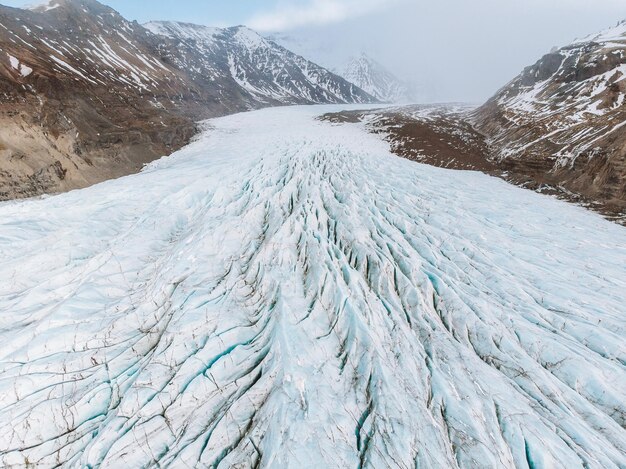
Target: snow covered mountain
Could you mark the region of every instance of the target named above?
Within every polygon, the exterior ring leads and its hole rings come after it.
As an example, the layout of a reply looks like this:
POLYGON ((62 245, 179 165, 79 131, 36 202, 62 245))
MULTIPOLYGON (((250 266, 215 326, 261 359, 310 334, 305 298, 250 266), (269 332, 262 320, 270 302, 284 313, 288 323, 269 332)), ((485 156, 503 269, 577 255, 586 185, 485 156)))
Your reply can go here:
POLYGON ((308 34, 303 31, 291 31, 287 33, 283 32, 275 32, 266 34, 265 37, 269 40, 297 54, 308 58, 314 62, 330 70, 338 71, 344 66, 348 58, 355 53, 353 49, 345 50, 346 44, 334 37, 320 34, 316 31, 308 34))
POLYGON ((343 77, 383 102, 390 103, 413 103, 417 101, 431 101, 436 95, 433 90, 425 92, 432 87, 414 85, 400 79, 392 72, 371 57, 365 52, 355 55, 355 49, 346 48, 346 45, 338 44, 336 38, 308 34, 301 32, 292 32, 288 33, 272 33, 267 36, 269 40, 310 59, 343 77))
POLYGON ((626 357, 624 348, 626 289, 626 229, 585 210, 478 173, 447 171, 394 157, 385 143, 359 126, 333 126, 315 118, 332 109, 307 107, 264 110, 212 120, 206 134, 176 155, 159 161, 140 174, 45 199, 0 204, 0 466, 4 467, 169 467, 495 468, 616 469, 626 466, 626 357))
POLYGON ((408 103, 412 102, 416 99, 415 92, 410 86, 399 79, 384 67, 364 53, 359 56, 352 58, 339 73, 342 76, 381 101, 389 103, 408 103))
POLYGON ((251 103, 250 107, 258 107, 258 102, 266 105, 287 104, 343 103, 358 103, 373 102, 374 98, 344 79, 264 38, 257 33, 243 26, 221 29, 174 22, 154 22, 143 25, 153 32, 177 41, 179 46, 172 50, 169 59, 180 69, 187 70, 196 81, 207 82, 222 81, 226 79, 234 80, 246 100, 251 103))
POLYGON ((499 159, 512 170, 526 172, 546 184, 563 186, 573 192, 614 206, 626 213, 626 78, 626 22, 621 22, 616 27, 580 40, 546 55, 534 65, 527 68, 479 110, 475 120, 479 129, 487 135, 499 159))
POLYGON ((273 105, 291 104, 372 102, 374 98, 336 75, 263 39, 255 33, 242 27, 219 30, 189 25, 153 24, 152 29, 167 35, 157 35, 136 23, 128 21, 112 9, 93 0, 56 0, 29 10, 0 6, 0 200, 67 190, 137 171, 145 164, 186 144, 195 132, 195 121, 209 117, 273 105))

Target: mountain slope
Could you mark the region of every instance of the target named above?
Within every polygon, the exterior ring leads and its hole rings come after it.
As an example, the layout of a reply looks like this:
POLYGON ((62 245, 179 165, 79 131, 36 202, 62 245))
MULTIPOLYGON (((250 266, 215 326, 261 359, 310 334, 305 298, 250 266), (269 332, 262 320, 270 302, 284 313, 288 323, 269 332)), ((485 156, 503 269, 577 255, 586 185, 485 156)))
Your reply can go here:
POLYGON ((514 171, 525 172, 542 183, 562 186, 572 192, 613 207, 617 211, 626 211, 626 49, 626 21, 597 35, 592 35, 546 55, 534 65, 527 68, 480 109, 475 117, 476 126, 487 135, 497 157, 504 166, 514 171))
POLYGON ((357 126, 333 126, 315 120, 320 108, 281 108, 211 120, 211 130, 181 153, 155 163, 143 173, 56 197, 0 205, 0 328, 0 464, 5 467, 248 467, 299 468, 303 467, 618 468, 626 465, 624 314, 626 299, 626 231, 592 213, 477 173, 447 171, 393 157, 384 143, 357 126))
POLYGON ((184 145, 194 133, 194 122, 177 111, 179 104, 193 99, 184 74, 162 62, 159 55, 160 42, 138 25, 125 20, 113 10, 94 1, 57 0, 55 9, 43 6, 34 10, 22 10, 0 6, 0 151, 0 199, 33 195, 48 191, 67 190, 138 170, 144 163, 184 145))
POLYGON ((271 105, 317 103, 372 102, 372 97, 339 77, 261 38, 244 27, 216 31, 214 48, 211 42, 210 28, 187 26, 203 32, 202 40, 155 35, 135 22, 129 22, 116 12, 94 0, 58 0, 31 10, 0 7, 0 200, 67 190, 138 171, 146 163, 187 143, 195 131, 195 120, 271 105))
POLYGON ((213 81, 228 78, 238 85, 243 93, 247 93, 249 102, 259 102, 265 105, 290 104, 354 103, 373 102, 374 98, 344 79, 264 38, 255 32, 243 26, 224 29, 212 28, 197 25, 171 22, 154 22, 144 25, 154 33, 162 35, 177 41, 179 46, 174 49, 170 58, 181 70, 188 70, 196 81, 213 81))
POLYGON ((361 54, 360 57, 351 58, 339 74, 356 85, 381 101, 389 103, 406 103, 415 101, 415 93, 411 88, 378 63, 365 54, 361 54))

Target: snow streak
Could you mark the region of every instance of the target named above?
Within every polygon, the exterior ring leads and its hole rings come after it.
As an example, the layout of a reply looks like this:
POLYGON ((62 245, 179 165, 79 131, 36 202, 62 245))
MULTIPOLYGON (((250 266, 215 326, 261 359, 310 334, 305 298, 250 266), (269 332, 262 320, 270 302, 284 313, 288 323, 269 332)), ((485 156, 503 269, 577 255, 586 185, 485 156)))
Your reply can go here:
POLYGON ((587 211, 480 174, 432 168, 393 157, 384 143, 357 126, 333 126, 312 119, 332 107, 265 110, 217 119, 196 143, 136 175, 55 197, 0 205, 0 462, 1 466, 136 467, 531 467, 623 467, 626 463, 625 373, 626 231, 587 211))

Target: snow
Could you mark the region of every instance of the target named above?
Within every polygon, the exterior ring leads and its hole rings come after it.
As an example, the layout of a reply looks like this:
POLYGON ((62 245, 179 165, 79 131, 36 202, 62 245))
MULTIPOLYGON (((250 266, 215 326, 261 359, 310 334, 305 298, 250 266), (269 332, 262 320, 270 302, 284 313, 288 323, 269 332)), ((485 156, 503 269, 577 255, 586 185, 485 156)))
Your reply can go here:
POLYGON ((9 60, 12 67, 13 68, 17 70, 19 69, 20 61, 15 57, 9 54, 8 53, 9 60))
POLYGON ((403 82, 366 54, 362 53, 360 56, 351 58, 339 73, 343 78, 359 87, 375 98, 383 102, 392 103, 408 103, 416 101, 413 91, 409 85, 403 82))
POLYGON ((165 21, 156 21, 143 24, 143 26, 154 34, 165 36, 171 38, 176 38, 189 40, 190 39, 203 42, 208 42, 213 41, 215 37, 223 33, 223 29, 188 23, 165 21))
MULTIPOLYGON (((590 42, 609 43, 613 41, 626 41, 626 20, 619 22, 616 26, 607 29, 599 33, 590 35, 584 38, 575 40, 574 44, 590 42)), ((620 42, 616 44, 621 47, 624 46, 623 42, 620 42)))
POLYGON ((418 164, 392 156, 386 143, 357 125, 331 125, 314 118, 339 106, 271 109, 210 120, 199 139, 176 154, 149 165, 142 173, 58 196, 0 204, 0 432, 0 465, 50 467, 64 461, 68 467, 277 467, 494 467, 617 468, 626 466, 625 387, 626 230, 586 210, 475 172, 449 171, 418 164))
POLYGON ((20 67, 20 72, 23 77, 26 77, 30 75, 33 71, 34 70, 30 67, 24 64, 21 64, 20 67))
POLYGON ((7 54, 12 68, 19 71, 22 76, 25 77, 29 76, 33 71, 34 70, 30 67, 22 63, 20 63, 19 59, 9 54, 7 54))
POLYGON ((95 82, 89 78, 84 74, 80 71, 69 64, 63 60, 53 55, 50 55, 50 58, 57 64, 68 71, 69 71, 90 82, 91 83, 95 84, 95 82))
POLYGON ((268 45, 264 38, 254 31, 246 27, 241 26, 236 28, 235 36, 238 41, 250 50, 254 50, 261 47, 267 47, 268 45))

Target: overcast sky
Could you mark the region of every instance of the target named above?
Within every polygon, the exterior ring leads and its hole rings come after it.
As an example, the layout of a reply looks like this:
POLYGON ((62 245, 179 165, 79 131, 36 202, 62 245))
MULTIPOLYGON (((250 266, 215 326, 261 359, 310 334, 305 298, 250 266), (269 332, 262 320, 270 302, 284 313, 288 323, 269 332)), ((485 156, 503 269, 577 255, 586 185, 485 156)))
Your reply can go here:
MULTIPOLYGON (((429 100, 479 102, 487 98, 521 71, 523 67, 534 62, 553 47, 565 45, 574 39, 611 26, 626 17, 626 0, 216 0, 104 0, 128 18, 142 22, 157 19, 186 21, 218 26, 245 24, 263 32, 284 32, 301 44, 301 48, 329 67, 336 66, 350 55, 367 52, 402 78, 418 83, 423 87, 429 100)), ((34 1, 0 0, 3 5, 22 6, 34 1)))

